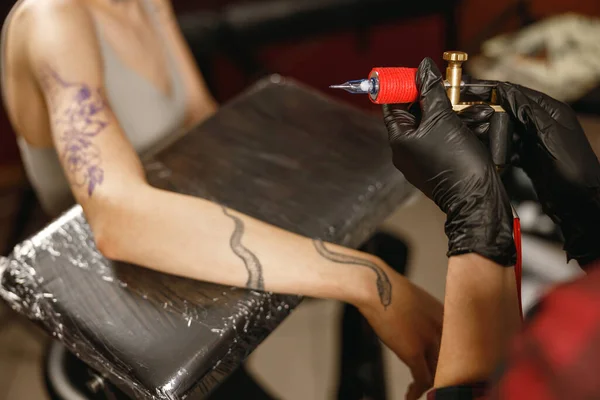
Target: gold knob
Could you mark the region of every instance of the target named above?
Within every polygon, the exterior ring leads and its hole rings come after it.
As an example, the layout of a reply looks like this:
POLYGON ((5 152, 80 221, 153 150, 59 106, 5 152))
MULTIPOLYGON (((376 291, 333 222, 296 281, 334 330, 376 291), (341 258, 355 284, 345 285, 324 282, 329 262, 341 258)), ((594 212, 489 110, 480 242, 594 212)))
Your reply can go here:
POLYGON ((443 58, 445 61, 460 62, 464 62, 468 60, 468 54, 464 52, 456 51, 448 51, 443 53, 443 58))
POLYGON ((463 62, 467 61, 468 57, 467 53, 458 51, 448 51, 443 53, 443 59, 448 62, 446 73, 446 81, 448 85, 447 90, 447 94, 453 106, 460 103, 460 89, 462 78, 462 66, 463 62))

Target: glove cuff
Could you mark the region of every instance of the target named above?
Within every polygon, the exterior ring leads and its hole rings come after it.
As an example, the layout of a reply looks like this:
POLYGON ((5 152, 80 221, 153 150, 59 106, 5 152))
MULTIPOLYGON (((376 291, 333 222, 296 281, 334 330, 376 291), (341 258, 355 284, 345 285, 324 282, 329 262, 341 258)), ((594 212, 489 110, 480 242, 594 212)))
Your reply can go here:
POLYGON ((450 257, 465 254, 475 253, 496 263, 504 267, 513 267, 516 263, 516 249, 514 240, 512 240, 503 246, 493 246, 495 245, 485 246, 461 247, 449 241, 449 246, 447 256, 450 257))
POLYGON ((447 213, 447 218, 445 226, 445 231, 448 238, 448 256, 453 256, 470 253, 476 253, 503 266, 509 267, 515 265, 516 259, 516 249, 513 236, 513 217, 511 205, 505 193, 500 185, 492 186, 497 189, 497 193, 483 192, 477 195, 465 196, 464 200, 452 202, 459 206, 447 213))

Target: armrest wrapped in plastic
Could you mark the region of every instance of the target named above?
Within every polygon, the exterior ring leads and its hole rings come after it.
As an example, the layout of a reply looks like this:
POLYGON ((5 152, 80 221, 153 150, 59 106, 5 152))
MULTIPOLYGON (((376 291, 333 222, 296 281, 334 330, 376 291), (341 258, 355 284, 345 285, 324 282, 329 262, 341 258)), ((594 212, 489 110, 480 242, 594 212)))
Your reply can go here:
MULTIPOLYGON (((76 206, 34 236, 17 247, 9 258, 0 260, 0 294, 16 310, 35 320, 79 357, 136 399, 186 399, 201 398, 238 366, 299 302, 301 298, 236 289, 164 275, 144 268, 112 262, 102 257, 96 249, 81 208, 76 206)), ((236 100, 222 108, 214 117, 146 160, 145 164, 150 183, 161 188, 207 198, 292 231, 355 247, 361 244, 388 214, 412 193, 412 188, 392 166, 383 123, 378 119, 333 102, 314 92, 275 76, 261 82, 236 100)))

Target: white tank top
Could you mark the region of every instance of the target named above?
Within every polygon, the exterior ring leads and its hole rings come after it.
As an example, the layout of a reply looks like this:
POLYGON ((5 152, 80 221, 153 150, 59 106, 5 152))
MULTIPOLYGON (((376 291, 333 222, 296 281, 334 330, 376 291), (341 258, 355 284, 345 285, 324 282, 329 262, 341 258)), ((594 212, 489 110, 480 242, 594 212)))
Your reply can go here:
MULTIPOLYGON (((148 0, 141 1, 154 24, 165 45, 171 79, 171 93, 167 96, 145 78, 141 76, 123 63, 104 37, 101 26, 96 22, 96 30, 104 65, 105 87, 109 103, 123 130, 139 155, 162 142, 169 136, 178 132, 183 126, 186 114, 186 97, 184 83, 178 71, 175 60, 164 39, 163 29, 156 18, 156 14, 148 0)), ((65 210, 74 203, 68 182, 60 163, 59 158, 54 148, 38 148, 30 145, 22 137, 18 136, 18 143, 27 175, 44 210, 54 216, 65 210)), ((6 33, 12 14, 23 0, 19 0, 8 15, 3 27, 0 60, 2 66, 6 33)))

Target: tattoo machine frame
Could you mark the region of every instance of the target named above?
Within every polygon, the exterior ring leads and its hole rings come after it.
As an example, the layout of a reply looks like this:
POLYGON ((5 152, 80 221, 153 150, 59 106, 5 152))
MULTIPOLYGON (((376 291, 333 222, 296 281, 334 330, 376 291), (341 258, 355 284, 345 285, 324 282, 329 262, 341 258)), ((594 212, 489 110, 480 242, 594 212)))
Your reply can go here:
MULTIPOLYGON (((475 104, 487 104, 495 110, 492 117, 488 134, 491 157, 499 172, 510 163, 511 139, 510 118, 503 108, 497 104, 495 87, 491 91, 492 95, 489 101, 461 101, 461 90, 470 87, 494 87, 494 84, 469 84, 464 82, 462 78, 462 64, 468 60, 468 54, 460 51, 445 51, 442 58, 447 62, 446 74, 444 84, 454 111, 459 112, 475 104)), ((343 84, 329 86, 335 89, 342 89, 355 94, 368 94, 372 104, 403 104, 417 102, 419 95, 416 84, 416 68, 398 67, 375 67, 371 71, 367 79, 349 81, 343 84)), ((515 269, 518 296, 520 313, 522 318, 521 291, 522 266, 520 220, 513 207, 514 225, 514 237, 517 254, 515 269)))

